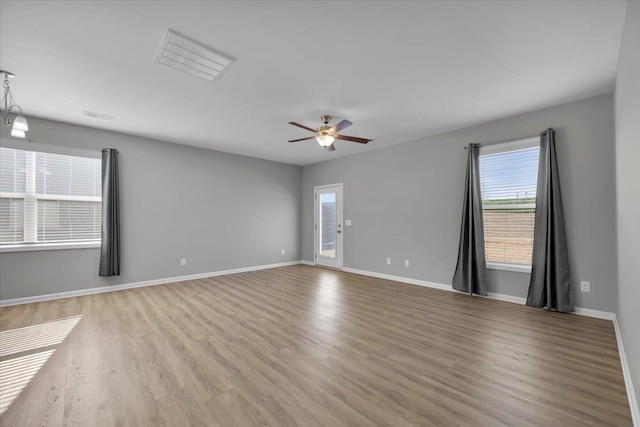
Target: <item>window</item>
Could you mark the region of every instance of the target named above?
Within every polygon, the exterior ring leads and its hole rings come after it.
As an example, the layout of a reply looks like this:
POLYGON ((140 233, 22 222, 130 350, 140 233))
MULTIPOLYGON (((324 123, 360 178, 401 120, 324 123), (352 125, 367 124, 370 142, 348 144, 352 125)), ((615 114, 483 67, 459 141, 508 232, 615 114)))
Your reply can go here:
POLYGON ((99 243, 101 238, 101 162, 95 153, 93 157, 86 157, 2 146, 0 150, 0 249, 19 250, 44 248, 67 247, 75 243, 99 243))
POLYGON ((485 255, 488 267, 510 269, 517 271, 527 271, 531 264, 532 258, 539 152, 539 138, 530 139, 491 146, 481 148, 479 162, 484 225, 485 255))

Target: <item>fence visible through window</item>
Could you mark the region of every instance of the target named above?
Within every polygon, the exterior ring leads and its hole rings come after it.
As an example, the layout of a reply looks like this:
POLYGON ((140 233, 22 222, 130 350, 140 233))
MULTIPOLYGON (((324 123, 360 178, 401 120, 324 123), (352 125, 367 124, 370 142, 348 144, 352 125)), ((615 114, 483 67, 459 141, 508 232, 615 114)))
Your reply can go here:
POLYGON ((530 265, 532 259, 533 237, 535 221, 535 210, 539 146, 527 148, 520 148, 489 154, 480 154, 480 176, 483 210, 485 249, 486 262, 494 262, 530 265))

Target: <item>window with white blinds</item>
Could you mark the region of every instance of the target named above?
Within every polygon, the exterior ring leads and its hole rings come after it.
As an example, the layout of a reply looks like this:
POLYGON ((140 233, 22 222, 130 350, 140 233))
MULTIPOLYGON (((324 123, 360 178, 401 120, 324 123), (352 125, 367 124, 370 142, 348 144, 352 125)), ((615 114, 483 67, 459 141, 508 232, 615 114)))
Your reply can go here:
POLYGON ((532 259, 533 238, 535 219, 536 194, 539 154, 539 145, 538 138, 530 139, 481 148, 479 163, 484 225, 485 257, 487 262, 527 265, 531 265, 532 259))
POLYGON ((99 242, 101 238, 101 161, 97 158, 93 158, 18 149, 7 147, 0 147, 0 246, 27 245, 42 243, 85 242, 99 242))

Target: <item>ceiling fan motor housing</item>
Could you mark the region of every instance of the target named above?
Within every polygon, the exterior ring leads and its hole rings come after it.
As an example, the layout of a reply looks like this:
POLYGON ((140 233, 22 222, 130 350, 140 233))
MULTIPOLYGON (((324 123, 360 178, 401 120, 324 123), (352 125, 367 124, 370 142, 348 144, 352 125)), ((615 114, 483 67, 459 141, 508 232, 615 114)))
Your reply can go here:
POLYGON ((331 126, 329 126, 329 122, 331 121, 332 117, 331 115, 324 115, 320 117, 324 123, 324 125, 317 128, 317 133, 320 135, 334 135, 334 132, 330 132, 331 126))

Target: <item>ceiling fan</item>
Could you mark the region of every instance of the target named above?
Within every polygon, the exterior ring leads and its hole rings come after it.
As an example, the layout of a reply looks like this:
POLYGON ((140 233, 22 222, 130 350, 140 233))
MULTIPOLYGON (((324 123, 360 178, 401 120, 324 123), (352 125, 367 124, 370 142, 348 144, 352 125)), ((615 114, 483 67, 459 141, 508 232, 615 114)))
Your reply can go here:
POLYGON ((365 144, 372 140, 371 139, 342 135, 337 133, 354 123, 347 120, 343 120, 335 125, 329 126, 332 116, 328 115, 323 115, 321 118, 324 124, 315 130, 311 128, 295 122, 289 122, 289 124, 296 126, 314 133, 317 134, 314 136, 287 141, 291 143, 303 141, 312 139, 316 139, 318 143, 329 151, 335 151, 334 140, 342 140, 355 142, 365 144))

